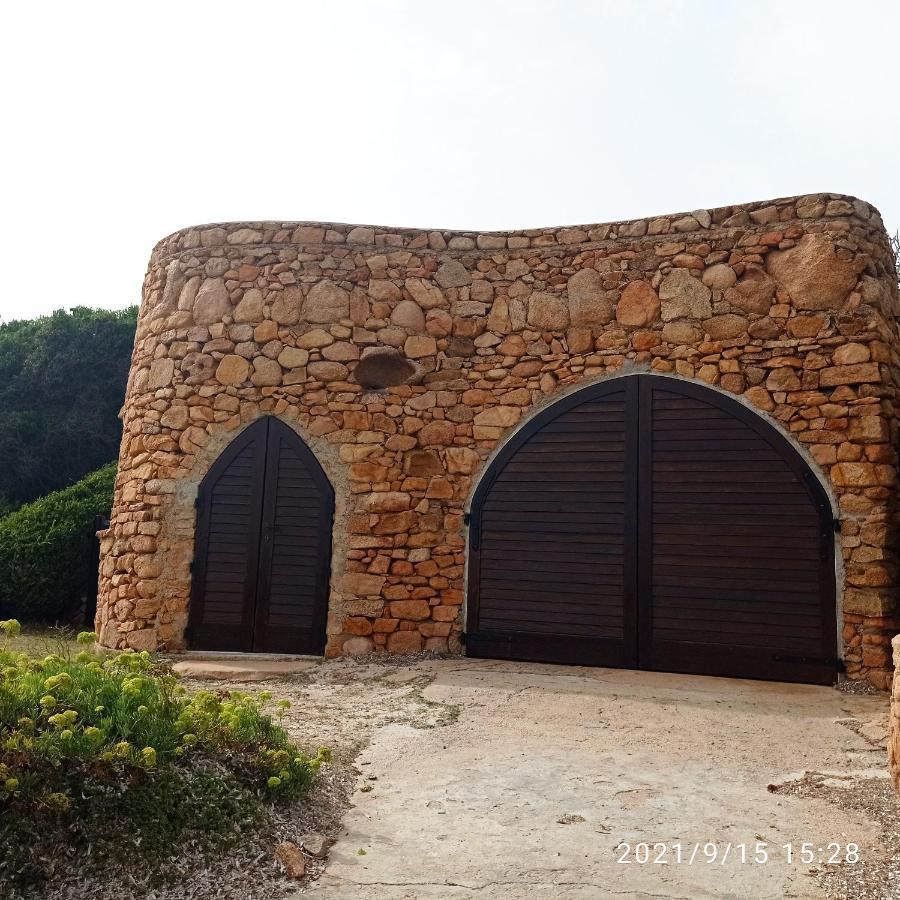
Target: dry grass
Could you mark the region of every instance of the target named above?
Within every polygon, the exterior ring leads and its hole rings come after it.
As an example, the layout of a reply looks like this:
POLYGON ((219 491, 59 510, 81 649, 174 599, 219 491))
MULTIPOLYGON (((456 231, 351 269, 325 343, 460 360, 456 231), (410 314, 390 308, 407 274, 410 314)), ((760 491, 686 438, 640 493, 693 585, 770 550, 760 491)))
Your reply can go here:
POLYGON ((24 625, 21 633, 13 638, 0 635, 0 647, 16 652, 26 652, 35 656, 42 657, 51 654, 61 654, 66 647, 74 648, 73 653, 85 648, 75 644, 75 638, 79 629, 66 626, 50 626, 24 625))

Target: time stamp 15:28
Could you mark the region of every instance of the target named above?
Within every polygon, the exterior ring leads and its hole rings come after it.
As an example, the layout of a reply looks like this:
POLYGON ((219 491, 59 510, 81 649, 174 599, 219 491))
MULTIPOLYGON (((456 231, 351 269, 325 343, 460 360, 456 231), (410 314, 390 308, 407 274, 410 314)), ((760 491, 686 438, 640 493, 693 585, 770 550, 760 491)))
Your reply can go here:
POLYGON ((746 842, 647 842, 643 841, 635 843, 621 842, 614 848, 618 864, 657 865, 701 864, 714 865, 739 864, 762 865, 780 860, 789 864, 822 864, 826 865, 853 864, 860 862, 859 846, 854 843, 831 842, 824 844, 810 842, 775 844, 764 841, 746 842))

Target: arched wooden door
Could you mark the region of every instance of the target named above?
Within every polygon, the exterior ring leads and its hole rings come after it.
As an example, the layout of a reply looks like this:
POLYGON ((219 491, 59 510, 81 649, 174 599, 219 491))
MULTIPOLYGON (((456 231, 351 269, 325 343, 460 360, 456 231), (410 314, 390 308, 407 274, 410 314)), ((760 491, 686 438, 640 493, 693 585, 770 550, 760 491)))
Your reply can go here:
POLYGON ((310 450, 292 430, 274 417, 262 417, 239 435, 223 452, 202 481, 197 498, 197 520, 188 639, 193 648, 232 651, 258 651, 319 654, 324 650, 328 594, 334 495, 328 479, 310 450))
POLYGON ((665 376, 639 375, 613 379, 563 398, 526 424, 498 454, 477 489, 471 506, 466 651, 475 656, 625 667, 830 684, 836 675, 836 622, 832 515, 826 492, 789 441, 750 409, 715 390, 665 376))

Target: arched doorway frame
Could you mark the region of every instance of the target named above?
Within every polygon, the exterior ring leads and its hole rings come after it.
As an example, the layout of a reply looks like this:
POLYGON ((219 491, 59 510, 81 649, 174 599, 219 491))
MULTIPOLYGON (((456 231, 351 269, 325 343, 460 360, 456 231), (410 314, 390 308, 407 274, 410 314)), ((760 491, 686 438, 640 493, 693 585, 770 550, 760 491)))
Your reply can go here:
POLYGON ((477 618, 477 605, 473 601, 473 581, 478 575, 472 572, 473 535, 477 535, 479 506, 489 491, 494 480, 514 453, 545 425, 572 408, 618 388, 622 380, 644 378, 671 382, 687 395, 709 402, 735 416, 783 452, 785 458, 807 487, 820 511, 823 532, 827 527, 827 537, 823 534, 831 561, 831 590, 835 647, 839 658, 843 658, 842 619, 843 565, 840 543, 840 509, 830 482, 803 445, 798 443, 781 423, 743 398, 703 381, 669 373, 656 373, 647 368, 630 366, 622 371, 577 383, 549 397, 535 408, 506 435, 497 444, 474 479, 465 508, 466 534, 466 549, 464 613, 467 633, 473 626, 473 608, 477 618))

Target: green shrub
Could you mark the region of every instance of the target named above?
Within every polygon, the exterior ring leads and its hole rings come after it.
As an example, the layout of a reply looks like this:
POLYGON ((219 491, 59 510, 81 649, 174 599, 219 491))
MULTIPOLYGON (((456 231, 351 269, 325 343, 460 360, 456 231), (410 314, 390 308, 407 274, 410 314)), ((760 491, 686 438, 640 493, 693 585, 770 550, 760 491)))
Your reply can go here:
POLYGON ((122 430, 117 415, 124 397, 135 333, 136 307, 118 311, 78 307, 34 319, 0 323, 0 461, 0 509, 4 508, 4 498, 13 509, 73 483, 117 456, 122 430))
POLYGON ((95 563, 87 549, 95 516, 110 514, 116 469, 115 464, 109 464, 69 487, 50 494, 0 518, 0 609, 4 614, 30 621, 52 621, 77 606, 82 595, 97 579, 95 563))
MULTIPOLYGON (((85 650, 75 656, 36 658, 0 649, 0 882, 22 887, 42 882, 53 859, 61 853, 83 857, 82 863, 99 865, 118 859, 135 859, 152 868, 188 836, 209 848, 226 846, 260 819, 266 802, 296 799, 308 789, 329 752, 323 748, 313 757, 299 751, 265 709, 272 699, 266 692, 254 697, 240 692, 187 694, 171 671, 156 664, 147 654, 124 653, 104 658, 85 650)), ((95 636, 86 633, 78 638, 85 643, 95 636)), ((12 635, 15 625, 0 627, 12 635)))

